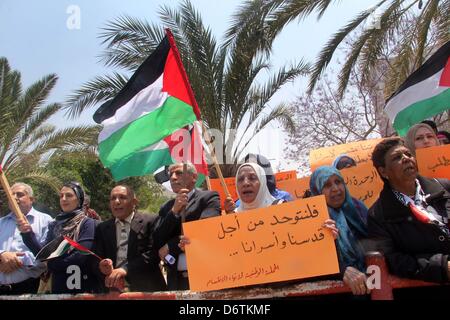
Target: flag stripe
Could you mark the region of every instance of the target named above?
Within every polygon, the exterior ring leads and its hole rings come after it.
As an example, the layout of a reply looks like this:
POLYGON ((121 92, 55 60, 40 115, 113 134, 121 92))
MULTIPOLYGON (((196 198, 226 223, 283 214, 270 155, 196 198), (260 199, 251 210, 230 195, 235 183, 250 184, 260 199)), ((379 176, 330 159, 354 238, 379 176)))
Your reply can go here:
POLYGON ((98 123, 102 123, 104 120, 114 116, 115 112, 129 101, 142 90, 150 85, 158 79, 163 74, 168 53, 170 49, 170 45, 166 36, 155 50, 136 71, 127 83, 112 101, 101 106, 94 114, 94 120, 98 123))
POLYGON ((422 100, 412 104, 407 108, 398 113, 394 121, 393 126, 397 131, 399 135, 404 136, 407 132, 411 124, 417 123, 424 119, 428 118, 450 108, 450 88, 443 88, 446 89, 439 94, 428 99, 422 100))
POLYGON ((67 252, 70 247, 70 244, 65 240, 63 240, 58 246, 55 251, 54 251, 44 260, 55 258, 61 256, 65 253, 67 252))
POLYGON ((404 90, 390 100, 387 104, 385 108, 386 113, 390 119, 395 119, 396 115, 404 109, 418 101, 422 101, 430 98, 446 90, 447 88, 438 86, 439 80, 443 71, 441 70, 431 77, 404 90))
POLYGON ((118 130, 136 120, 162 107, 167 98, 169 97, 167 92, 162 92, 163 82, 163 76, 161 75, 155 82, 146 87, 137 94, 124 105, 116 110, 115 114, 113 117, 106 119, 102 122, 103 128, 99 135, 98 139, 99 143, 107 139, 118 130))
POLYGON ((442 73, 439 84, 441 86, 450 87, 450 56, 442 73))
POLYGON ((415 85, 421 82, 434 75, 440 71, 444 68, 448 60, 450 53, 450 41, 449 41, 435 52, 425 63, 409 76, 403 84, 399 88, 386 102, 387 103, 397 95, 406 89, 415 85))
POLYGON ((164 149, 157 149, 139 152, 133 154, 129 157, 125 159, 119 161, 114 164, 110 167, 111 172, 117 182, 128 177, 137 176, 142 176, 155 171, 163 165, 169 165, 173 163, 173 161, 169 151, 169 147, 164 149))
POLYGON ((157 142, 169 135, 176 130, 196 120, 192 107, 173 97, 169 97, 165 102, 162 107, 142 117, 113 133, 108 139, 101 142, 99 146, 100 159, 105 167, 109 167, 116 162, 127 157, 132 153, 140 151, 144 148, 157 142))

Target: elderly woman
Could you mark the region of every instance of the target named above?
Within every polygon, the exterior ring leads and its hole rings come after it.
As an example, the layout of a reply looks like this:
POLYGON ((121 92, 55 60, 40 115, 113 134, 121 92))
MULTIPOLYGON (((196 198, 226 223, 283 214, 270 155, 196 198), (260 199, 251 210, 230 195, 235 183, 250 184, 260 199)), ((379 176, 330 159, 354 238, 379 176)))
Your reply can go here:
POLYGON ((416 161, 412 153, 400 137, 384 139, 374 149, 372 156, 373 164, 384 181, 384 186, 379 198, 369 210, 368 227, 369 237, 376 240, 377 249, 384 253, 390 272, 401 277, 418 279, 435 282, 445 282, 449 280, 450 266, 448 259, 450 252, 450 233, 447 225, 450 212, 450 195, 448 185, 449 180, 444 179, 440 180, 424 178, 418 175, 416 161))
MULTIPOLYGON (((65 183, 60 192, 60 199, 61 213, 56 216, 55 221, 50 224, 48 234, 45 243, 62 241, 62 235, 70 238, 85 247, 91 249, 93 245, 95 226, 95 221, 84 214, 83 207, 85 193, 79 183, 75 182, 65 183)), ((93 292, 97 291, 97 280, 90 267, 88 256, 70 248, 66 253, 55 258, 48 260, 47 265, 48 269, 52 276, 52 293, 72 293, 93 292)), ((28 223, 25 223, 19 226, 25 244, 32 250, 35 255, 43 248, 37 240, 28 223)))
POLYGON ((310 180, 310 189, 313 196, 323 194, 325 197, 330 217, 335 224, 338 230, 337 245, 339 264, 344 283, 347 284, 355 295, 361 295, 370 293, 370 291, 366 286, 366 282, 364 253, 360 244, 360 240, 367 237, 367 228, 364 220, 367 216, 367 209, 361 201, 351 197, 341 174, 336 168, 329 166, 323 166, 316 169, 313 173, 310 180))
POLYGON ((441 145, 437 137, 435 132, 432 127, 427 124, 423 123, 418 124, 414 125, 408 130, 406 137, 406 144, 414 156, 416 149, 425 148, 441 145))
POLYGON ((271 194, 267 186, 267 178, 264 169, 256 163, 249 162, 241 165, 237 170, 236 179, 236 190, 240 200, 237 209, 235 202, 230 198, 226 198, 224 206, 226 213, 239 212, 253 209, 262 208, 275 204, 286 202, 286 200, 281 199, 277 199, 273 196, 271 194))

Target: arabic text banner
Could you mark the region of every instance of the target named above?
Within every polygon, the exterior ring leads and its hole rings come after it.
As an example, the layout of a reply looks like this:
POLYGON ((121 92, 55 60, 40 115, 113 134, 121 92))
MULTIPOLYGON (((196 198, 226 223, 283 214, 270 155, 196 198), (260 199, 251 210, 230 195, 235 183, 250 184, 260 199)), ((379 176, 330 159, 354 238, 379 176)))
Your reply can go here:
POLYGON ((363 163, 365 164, 360 164, 355 167, 347 168, 340 170, 351 196, 362 201, 369 209, 373 204, 377 200, 382 189, 384 184, 378 173, 371 163, 363 163))
POLYGON ((428 148, 416 149, 416 158, 417 160, 419 173, 423 176, 433 178, 443 178, 450 179, 450 145, 443 145, 439 146, 433 147, 428 148))
POLYGON ((311 172, 313 172, 317 167, 325 165, 331 165, 336 157, 342 154, 346 154, 355 160, 358 165, 362 163, 367 163, 371 162, 371 155, 374 148, 382 139, 371 139, 368 140, 353 142, 347 144, 343 144, 320 148, 311 151, 309 156, 311 172))
POLYGON ((240 213, 211 218, 183 224, 184 234, 189 238, 191 243, 186 246, 186 254, 190 286, 191 290, 198 291, 205 291, 249 285, 305 278, 338 273, 339 269, 335 245, 331 232, 321 226, 328 217, 328 213, 324 196, 319 196, 295 201, 240 213))
POLYGON ((278 183, 277 184, 278 189, 285 191, 286 191, 291 194, 294 200, 297 199, 302 199, 304 195, 305 191, 309 189, 309 185, 310 177, 308 176, 302 178, 282 181, 278 183))
MULTIPOLYGON (((378 198, 383 187, 383 183, 376 170, 371 163, 362 163, 357 166, 341 170, 341 173, 352 197, 361 200, 369 208, 378 198)), ((301 199, 308 188, 309 190, 309 183, 310 177, 304 177, 299 179, 283 181, 278 184, 279 189, 289 192, 292 195, 294 199, 301 199)))
MULTIPOLYGON (((224 190, 223 190, 219 179, 210 179, 211 186, 211 190, 218 192, 220 197, 221 203, 221 207, 224 208, 224 202, 226 198, 224 190)), ((296 179, 297 175, 296 170, 287 171, 275 173, 275 177, 278 185, 279 182, 296 179)), ((238 196, 236 190, 235 181, 235 177, 228 177, 230 178, 225 178, 225 182, 233 200, 237 200, 238 196)))

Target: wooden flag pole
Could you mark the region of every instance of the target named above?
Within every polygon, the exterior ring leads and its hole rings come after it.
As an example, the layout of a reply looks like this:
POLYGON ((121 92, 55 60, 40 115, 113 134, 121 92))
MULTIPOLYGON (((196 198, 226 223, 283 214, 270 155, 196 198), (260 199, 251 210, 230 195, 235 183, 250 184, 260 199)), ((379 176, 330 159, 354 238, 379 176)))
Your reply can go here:
POLYGON ((0 167, 0 180, 2 187, 5 192, 12 209, 12 210, 16 217, 18 223, 19 222, 27 222, 27 221, 16 201, 12 193, 10 186, 6 177, 2 169, 1 164, 0 167))
POLYGON ((217 173, 220 180, 221 185, 226 195, 226 197, 230 197, 231 199, 231 196, 228 189, 226 184, 217 159, 215 153, 213 146, 211 144, 211 138, 208 133, 204 124, 202 120, 201 122, 202 128, 204 138, 208 147, 210 155, 217 173))
POLYGON ((211 188, 211 184, 209 176, 206 176, 205 180, 206 179, 207 188, 210 192, 211 188))

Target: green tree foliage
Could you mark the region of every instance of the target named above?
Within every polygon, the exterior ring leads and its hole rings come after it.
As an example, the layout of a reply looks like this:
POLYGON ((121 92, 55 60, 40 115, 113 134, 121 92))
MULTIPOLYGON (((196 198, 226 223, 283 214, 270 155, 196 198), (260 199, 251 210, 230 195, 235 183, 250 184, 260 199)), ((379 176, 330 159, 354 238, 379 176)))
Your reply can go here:
POLYGON ((57 189, 59 181, 42 170, 42 163, 48 155, 56 150, 87 150, 96 144, 96 140, 99 130, 99 126, 81 126, 57 130, 46 122, 49 118, 61 109, 61 104, 57 103, 46 105, 44 104, 57 81, 57 76, 53 74, 46 76, 34 83, 24 91, 22 88, 20 72, 11 70, 7 58, 0 58, 0 116, 1 120, 0 127, 0 163, 11 181, 30 179, 42 181, 57 189))
MULTIPOLYGON (((81 126, 62 129, 57 130, 54 126, 48 124, 47 120, 61 109, 61 104, 57 103, 45 104, 51 91, 56 84, 58 78, 54 73, 46 76, 25 89, 22 88, 20 71, 12 70, 6 58, 0 56, 0 163, 11 184, 16 181, 23 181, 32 184, 38 182, 47 186, 55 192, 60 188, 61 182, 58 177, 50 174, 45 168, 46 159, 56 151, 80 151, 91 152, 96 141, 100 126, 81 126)), ((7 203, 3 193, 3 212, 7 211, 7 203)))
MULTIPOLYGON (((161 24, 156 25, 130 17, 125 16, 108 23, 100 37, 107 47, 101 57, 105 65, 123 69, 127 73, 134 71, 156 47, 164 36, 164 28, 170 28, 174 35, 185 68, 207 127, 216 129, 223 133, 221 137, 216 137, 215 145, 220 149, 220 155, 227 155, 230 162, 234 162, 242 157, 242 152, 254 136, 273 121, 278 121, 285 129, 294 130, 289 109, 284 103, 274 106, 269 105, 273 96, 283 85, 299 76, 307 73, 309 67, 303 61, 280 69, 269 76, 266 81, 261 81, 261 74, 270 70, 270 45, 260 28, 264 21, 260 7, 256 6, 250 20, 235 35, 233 40, 218 44, 209 28, 204 25, 201 17, 188 0, 185 0, 176 10, 164 5, 160 10, 161 24), (235 133, 228 130, 240 128, 240 138, 236 137, 235 133), (263 52, 259 50, 264 44, 267 50, 263 52)), ((128 76, 118 72, 109 75, 99 76, 83 85, 68 101, 66 108, 72 116, 79 115, 83 110, 113 97, 126 83, 128 76)), ((232 168, 222 167, 225 175, 232 175, 232 168)))

